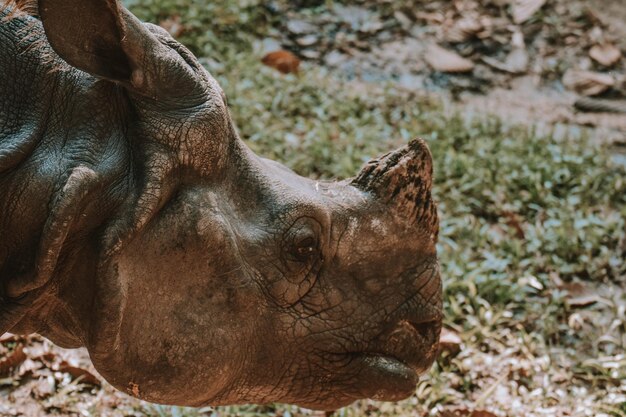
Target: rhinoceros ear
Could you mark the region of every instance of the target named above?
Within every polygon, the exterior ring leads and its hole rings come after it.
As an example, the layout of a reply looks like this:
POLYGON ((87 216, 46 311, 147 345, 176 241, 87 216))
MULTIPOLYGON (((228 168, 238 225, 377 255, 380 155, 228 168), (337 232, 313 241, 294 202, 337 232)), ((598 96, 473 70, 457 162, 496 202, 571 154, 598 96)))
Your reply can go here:
POLYGON ((438 233, 438 220, 436 208, 431 195, 433 167, 432 156, 425 141, 421 139, 415 139, 402 148, 369 162, 351 183, 362 190, 373 194, 380 201, 387 204, 391 213, 412 225, 416 224, 423 229, 428 230, 435 240, 438 233))
POLYGON ((122 46, 122 39, 127 30, 123 23, 119 6, 116 1, 102 0, 85 0, 71 1, 39 0, 39 12, 48 40, 55 51, 67 62, 71 65, 94 75, 121 81, 129 81, 132 73, 131 61, 133 57, 129 57, 122 46))
POLYGON ((55 52, 69 64, 93 75, 123 84, 147 95, 154 95, 148 90, 150 83, 148 69, 152 63, 148 62, 147 55, 163 47, 152 32, 145 27, 141 22, 121 5, 118 0, 38 0, 39 13, 47 38, 55 52))

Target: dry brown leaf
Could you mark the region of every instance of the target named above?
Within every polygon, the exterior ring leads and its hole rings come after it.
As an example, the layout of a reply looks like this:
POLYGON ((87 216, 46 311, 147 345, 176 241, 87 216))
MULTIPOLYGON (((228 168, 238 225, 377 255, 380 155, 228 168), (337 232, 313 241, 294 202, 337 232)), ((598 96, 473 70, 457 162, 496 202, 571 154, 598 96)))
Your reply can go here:
POLYGON ((565 299, 566 304, 571 308, 581 308, 589 306, 603 300, 597 293, 582 282, 571 282, 567 283, 564 283, 558 288, 567 292, 565 299))
POLYGON ((443 48, 434 44, 429 46, 426 52, 425 59, 430 66, 437 71, 455 73, 470 72, 474 68, 474 64, 472 61, 462 57, 454 52, 443 48))
POLYGON ((579 111, 599 113, 626 113, 626 100, 600 99, 587 97, 583 97, 576 100, 574 107, 579 111))
POLYGON ((497 417, 495 414, 488 411, 482 410, 474 410, 470 415, 470 417, 497 417))
POLYGON ((463 409, 450 410, 446 410, 442 411, 438 414, 438 417, 497 417, 496 415, 488 411, 482 410, 477 410, 471 411, 467 409, 463 408, 463 409))
POLYGON ((568 88, 586 96, 590 96, 600 94, 613 86, 615 82, 612 76, 608 74, 595 72, 569 69, 564 75, 562 80, 564 85, 568 88))
POLYGON ((505 219, 505 223, 511 228, 515 231, 515 236, 519 239, 525 240, 525 232, 523 226, 523 219, 516 213, 509 211, 505 211, 501 214, 505 219))
POLYGON ((439 12, 435 12, 431 13, 427 12, 417 12, 416 14, 416 18, 422 20, 426 21, 429 24, 441 24, 444 20, 445 19, 443 14, 439 12))
POLYGON ((438 417, 460 417, 461 415, 449 410, 443 410, 445 411, 441 411, 438 415, 438 417))
POLYGON ((280 50, 266 54, 262 59, 262 63, 268 66, 276 69, 284 74, 293 73, 297 74, 299 72, 300 60, 292 53, 288 51, 284 50, 280 50))
POLYGON ((98 387, 100 387, 101 383, 96 376, 95 377, 92 373, 85 369, 73 366, 64 361, 59 365, 58 370, 60 372, 67 373, 72 376, 73 379, 76 379, 80 378, 80 382, 98 387))
POLYGON ((569 307, 574 308, 583 308, 597 303, 603 299, 596 294, 586 294, 588 295, 583 295, 575 297, 570 298, 566 298, 566 303, 569 307))
POLYGON ((5 376, 9 375, 12 371, 21 365, 27 358, 26 354, 24 352, 24 346, 20 343, 0 361, 0 376, 5 376))
POLYGON ((621 56, 621 52, 619 48, 612 44, 608 43, 603 44, 595 45, 590 49, 589 54, 590 57, 602 65, 608 67, 612 66, 620 60, 621 56))
POLYGON ((176 15, 177 16, 171 16, 159 22, 159 26, 164 29, 174 37, 178 37, 184 33, 185 27, 182 25, 180 16, 176 15))
POLYGON ((525 73, 528 67, 529 59, 528 52, 524 49, 518 48, 514 48, 508 55, 504 63, 502 62, 490 57, 481 57, 482 61, 491 67, 501 71, 513 74, 520 74, 525 73))
POLYGON ((462 341, 459 335, 455 332, 446 328, 442 328, 440 336, 439 345, 439 353, 446 352, 450 353, 452 355, 458 354, 461 350, 461 346, 462 341))
POLYGON ((460 43, 468 40, 483 30, 483 26, 480 21, 480 20, 474 17, 468 16, 458 20, 451 26, 444 30, 444 35, 446 40, 453 43, 460 43))
POLYGON ((546 2, 546 0, 513 0, 511 4, 511 11, 514 23, 519 24, 523 23, 535 14, 546 2))

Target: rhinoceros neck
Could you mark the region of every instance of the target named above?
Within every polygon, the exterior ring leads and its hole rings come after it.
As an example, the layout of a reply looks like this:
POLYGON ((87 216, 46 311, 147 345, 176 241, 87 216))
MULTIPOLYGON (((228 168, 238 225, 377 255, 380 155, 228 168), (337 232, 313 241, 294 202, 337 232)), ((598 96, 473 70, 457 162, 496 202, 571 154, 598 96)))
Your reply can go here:
MULTIPOLYGON (((131 123, 126 96, 113 84, 97 80, 68 66, 55 56, 46 41, 39 20, 21 14, 5 21, 8 10, 0 11, 0 135, 0 332, 6 331, 27 314, 34 315, 54 304, 44 302, 54 289, 55 295, 64 290, 65 283, 76 289, 68 297, 80 299, 79 306, 89 302, 91 286, 84 284, 93 279, 103 232, 110 220, 129 197, 133 182, 131 152, 127 131, 131 123)), ((48 325, 39 323, 37 330, 48 325)))

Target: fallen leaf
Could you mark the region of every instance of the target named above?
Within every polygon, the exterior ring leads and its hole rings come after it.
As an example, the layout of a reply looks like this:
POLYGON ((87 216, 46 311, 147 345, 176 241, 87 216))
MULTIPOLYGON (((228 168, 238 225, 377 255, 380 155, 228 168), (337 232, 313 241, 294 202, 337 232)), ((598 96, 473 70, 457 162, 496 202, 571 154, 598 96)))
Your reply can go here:
POLYGON ((483 30, 483 26, 477 18, 469 16, 458 20, 451 26, 444 30, 444 36, 447 41, 454 43, 460 43, 468 40, 483 30))
POLYGON ((72 376, 73 379, 77 379, 80 378, 80 382, 98 387, 100 387, 101 383, 96 376, 95 377, 92 373, 85 369, 73 366, 68 363, 64 361, 58 366, 58 371, 63 373, 67 373, 72 376))
POLYGON ((395 11, 394 14, 395 19, 399 22, 403 29, 407 30, 410 29, 413 24, 412 20, 404 13, 400 11, 395 11))
POLYGON ((416 14, 416 18, 422 20, 426 21, 429 24, 440 24, 444 21, 444 17, 442 13, 438 12, 428 13, 430 12, 417 12, 416 14))
POLYGON ((454 52, 448 50, 432 43, 428 48, 426 52, 425 59, 430 66, 437 71, 455 73, 470 72, 474 68, 474 64, 472 61, 462 57, 454 52))
POLYGON ((620 60, 621 56, 621 51, 615 45, 608 43, 603 44, 595 45, 590 49, 589 54, 590 57, 599 63, 607 67, 612 66, 620 60))
POLYGON ((44 399, 52 395, 56 390, 56 382, 53 376, 49 375, 50 376, 40 378, 35 384, 32 390, 35 396, 40 399, 44 399))
POLYGON ((600 99, 587 97, 583 97, 576 100, 574 107, 578 110, 586 112, 603 113, 626 113, 626 100, 616 100, 600 99))
POLYGON ((513 0, 511 6, 511 11, 514 23, 519 24, 523 23, 535 14, 546 2, 546 0, 513 0))
POLYGON ((526 48, 523 35, 521 31, 517 31, 513 34, 511 42, 512 48, 504 63, 511 73, 521 73, 526 72, 529 62, 529 57, 526 48))
POLYGON ((27 358, 26 354, 24 352, 24 347, 21 343, 16 345, 12 351, 8 353, 6 357, 0 360, 0 376, 5 376, 9 375, 12 371, 21 365, 27 358))
POLYGON ((441 411, 438 415, 438 417, 461 417, 462 415, 452 411, 448 410, 443 410, 445 411, 441 411))
POLYGON ((317 43, 318 43, 319 39, 316 35, 307 35, 296 39, 296 42, 301 46, 306 47, 311 46, 317 43))
POLYGON ((470 415, 470 417, 497 417, 495 414, 484 410, 474 410, 470 415))
POLYGON ((524 220, 516 213, 509 211, 505 211, 501 214, 505 219, 505 223, 511 228, 515 231, 515 236, 519 239, 525 239, 525 233, 524 229, 522 225, 524 220))
POLYGON ((266 54, 262 59, 262 63, 268 66, 276 69, 284 74, 293 73, 298 73, 299 71, 300 60, 292 53, 288 51, 284 50, 280 50, 266 54))
POLYGON ((566 71, 562 79, 563 83, 567 88, 587 96, 597 95, 607 90, 614 85, 615 82, 612 76, 608 74, 595 72, 570 69, 566 71))
POLYGON ((458 409, 454 410, 447 410, 441 411, 438 415, 438 417, 497 417, 496 415, 490 412, 483 410, 477 410, 471 411, 467 409, 458 409))
POLYGON ((174 38, 178 37, 184 33, 185 29, 181 22, 181 17, 177 15, 175 16, 171 16, 159 22, 159 26, 160 26, 173 36, 174 38))
POLYGON ((301 20, 290 20, 287 24, 287 30, 292 33, 296 35, 302 35, 314 33, 318 31, 318 28, 314 25, 308 22, 301 20))
POLYGON ((519 279, 518 283, 519 285, 531 288, 537 291, 542 291, 544 288, 543 284, 542 284, 536 276, 532 275, 527 275, 519 279))
POLYGON ((459 335, 455 332, 444 327, 441 331, 439 343, 439 353, 446 352, 450 353, 452 355, 458 354, 461 350, 461 346, 462 341, 459 335))
POLYGON ((581 282, 576 281, 565 283, 559 286, 559 289, 566 291, 565 303, 571 308, 583 308, 594 304, 603 301, 603 298, 596 293, 593 289, 581 282))
POLYGON ((568 326, 572 329, 578 331, 582 329, 585 321, 583 316, 580 315, 582 314, 577 313, 573 313, 567 318, 568 326))
POLYGON ((577 297, 567 298, 565 300, 567 305, 572 308, 583 308, 597 303, 603 299, 595 294, 588 294, 586 295, 582 295, 577 297))

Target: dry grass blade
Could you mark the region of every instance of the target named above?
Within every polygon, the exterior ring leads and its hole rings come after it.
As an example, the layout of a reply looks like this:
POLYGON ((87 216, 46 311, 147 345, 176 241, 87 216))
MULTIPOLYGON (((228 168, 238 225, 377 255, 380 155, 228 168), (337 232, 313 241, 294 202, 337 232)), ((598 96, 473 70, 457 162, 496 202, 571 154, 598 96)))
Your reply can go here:
POLYGON ((456 53, 443 48, 434 44, 429 46, 425 56, 427 63, 435 70, 443 72, 458 73, 469 72, 473 70, 474 64, 472 61, 462 57, 456 53))
POLYGON ((534 15, 546 2, 546 0, 513 0, 511 5, 511 9, 513 20, 516 24, 520 24, 524 22, 534 15))

